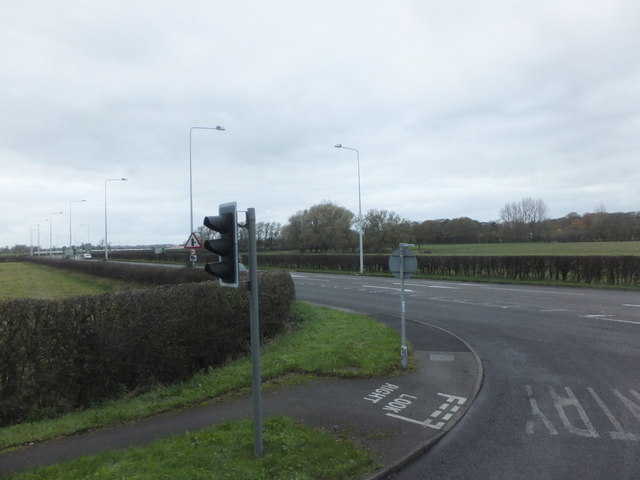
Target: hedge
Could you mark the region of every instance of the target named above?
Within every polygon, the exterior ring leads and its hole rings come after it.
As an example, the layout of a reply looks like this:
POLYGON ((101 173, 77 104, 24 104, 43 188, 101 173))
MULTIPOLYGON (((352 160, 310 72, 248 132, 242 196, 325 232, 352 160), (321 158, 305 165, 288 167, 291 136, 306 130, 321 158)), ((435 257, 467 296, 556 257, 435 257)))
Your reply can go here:
MULTIPOLYGON (((250 343, 249 322, 249 291, 245 288, 232 289, 220 287, 217 282, 209 281, 97 295, 73 297, 59 300, 21 299, 0 302, 0 425, 29 421, 63 413, 130 392, 141 391, 151 386, 184 380, 198 370, 223 363, 229 358, 246 352, 250 343)), ((295 295, 292 279, 287 272, 262 272, 259 277, 261 335, 269 336, 276 334, 285 324, 295 295)))
MULTIPOLYGON (((590 284, 629 285, 640 285, 640 257, 636 256, 418 256, 418 274, 435 277, 518 280, 527 281, 557 281, 590 284)), ((259 255, 258 262, 260 266, 286 269, 300 269, 355 272, 359 270, 359 255, 336 255, 284 254, 282 255, 259 255)), ((388 273, 388 255, 364 255, 364 272, 373 273, 388 273)))
MULTIPOLYGON (((631 286, 640 286, 640 256, 437 256, 419 255, 418 260, 418 274, 430 277, 516 280, 521 281, 553 281, 573 283, 631 286)), ((56 262, 69 265, 69 268, 86 269, 90 273, 154 284, 177 283, 188 281, 200 281, 209 278, 201 269, 181 269, 131 265, 114 262, 89 262, 70 260, 64 261, 40 257, 39 262, 56 262)), ((258 256, 258 266, 280 269, 349 272, 359 272, 359 254, 262 254, 258 256)), ((365 273, 388 274, 388 255, 364 255, 365 273)), ((137 251, 119 252, 132 260, 141 254, 157 255, 151 252, 137 251)), ((217 256, 210 255, 209 261, 217 261, 217 256)), ((38 259, 31 256, 29 260, 38 259)))
POLYGON ((142 284, 157 285, 164 285, 206 281, 214 278, 202 269, 180 268, 158 265, 131 264, 116 262, 88 261, 50 257, 28 257, 24 260, 31 262, 108 278, 142 284))

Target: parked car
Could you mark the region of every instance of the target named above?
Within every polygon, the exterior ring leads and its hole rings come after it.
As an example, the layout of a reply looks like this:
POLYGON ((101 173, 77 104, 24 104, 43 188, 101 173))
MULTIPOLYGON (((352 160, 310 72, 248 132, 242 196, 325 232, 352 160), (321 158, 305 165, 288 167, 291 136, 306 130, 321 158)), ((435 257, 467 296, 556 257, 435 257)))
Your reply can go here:
POLYGON ((92 259, 92 254, 87 252, 83 254, 83 259, 92 259))

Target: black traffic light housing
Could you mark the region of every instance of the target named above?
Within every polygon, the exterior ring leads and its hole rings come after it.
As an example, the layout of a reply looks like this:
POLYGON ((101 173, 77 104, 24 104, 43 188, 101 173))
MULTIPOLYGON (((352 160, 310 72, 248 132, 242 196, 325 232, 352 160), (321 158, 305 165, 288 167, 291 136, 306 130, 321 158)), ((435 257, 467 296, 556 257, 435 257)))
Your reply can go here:
POLYGON ((219 255, 219 262, 205 264, 205 271, 220 278, 220 285, 230 287, 238 287, 239 283, 238 244, 237 209, 236 201, 219 205, 219 214, 216 216, 208 216, 204 218, 204 225, 214 231, 219 233, 219 238, 205 241, 204 248, 211 252, 219 255))

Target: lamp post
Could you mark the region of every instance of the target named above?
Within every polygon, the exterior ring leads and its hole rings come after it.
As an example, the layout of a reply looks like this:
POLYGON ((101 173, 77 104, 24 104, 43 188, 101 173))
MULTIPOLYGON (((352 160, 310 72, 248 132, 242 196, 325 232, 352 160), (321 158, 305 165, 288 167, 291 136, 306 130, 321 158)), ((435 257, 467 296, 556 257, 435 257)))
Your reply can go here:
POLYGON ((39 232, 39 225, 31 225, 30 238, 30 256, 33 256, 33 232, 34 228, 37 228, 39 232))
POLYGON ((71 205, 74 203, 79 203, 86 202, 86 200, 74 200, 69 202, 69 249, 71 249, 72 245, 72 224, 71 205))
POLYGON ((193 210, 192 177, 192 134, 193 130, 214 130, 223 131, 227 130, 223 127, 219 125, 215 127, 208 127, 194 126, 190 128, 189 133, 189 179, 190 201, 190 233, 194 233, 193 224, 193 210))
POLYGON ((349 150, 355 151, 357 156, 358 189, 358 200, 359 204, 358 209, 358 218, 357 222, 359 235, 359 242, 360 264, 360 274, 364 274, 363 243, 363 223, 361 205, 361 196, 360 173, 359 153, 358 149, 344 146, 341 144, 336 144, 334 148, 341 148, 349 150))
POLYGON ((53 245, 52 242, 52 216, 54 215, 63 214, 63 212, 55 212, 50 214, 49 221, 49 232, 50 236, 49 249, 49 256, 52 256, 53 245))
POLYGON ((90 226, 85 224, 81 224, 80 226, 82 227, 86 227, 87 229, 87 244, 89 244, 91 243, 90 238, 90 226))
POLYGON ((37 256, 40 257, 40 222, 50 221, 48 220, 50 219, 42 219, 37 225, 37 256))
POLYGON ((104 218, 105 216, 105 246, 104 250, 105 256, 105 261, 108 261, 108 252, 107 219, 107 182, 112 181, 127 181, 127 178, 116 178, 114 179, 105 179, 104 195, 105 213, 104 218))

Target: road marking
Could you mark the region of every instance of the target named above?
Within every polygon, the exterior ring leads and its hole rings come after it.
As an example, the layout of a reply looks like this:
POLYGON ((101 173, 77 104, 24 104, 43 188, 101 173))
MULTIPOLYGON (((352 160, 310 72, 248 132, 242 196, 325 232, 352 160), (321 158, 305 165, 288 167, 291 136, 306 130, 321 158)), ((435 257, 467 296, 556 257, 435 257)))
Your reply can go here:
POLYGON ((640 437, 632 433, 624 432, 623 428, 621 424, 606 405, 599 395, 595 391, 593 388, 589 387, 587 389, 590 393, 605 415, 613 426, 615 430, 609 432, 611 439, 628 440, 633 440, 637 441, 640 437))
POLYGON ((467 287, 472 287, 490 290, 494 290, 511 291, 529 293, 539 293, 557 295, 582 296, 586 295, 584 293, 580 293, 563 291, 553 291, 530 289, 519 288, 499 287, 490 286, 479 284, 475 284, 471 283, 467 284, 461 284, 457 283, 456 285, 467 287))
MULTIPOLYGON (((364 285, 361 287, 366 288, 380 289, 389 290, 399 291, 401 290, 400 288, 392 287, 377 286, 369 285, 364 285)), ((415 291, 409 289, 405 289, 405 292, 410 292, 415 293, 415 291)))
POLYGON ((508 306, 510 305, 498 305, 487 303, 473 302, 464 300, 447 298, 443 297, 429 297, 429 300, 434 301, 449 303, 469 305, 503 309, 516 308, 518 307, 514 305, 508 306))
POLYGON ((549 392, 554 402, 554 405, 566 429, 571 433, 581 437, 592 438, 599 438, 599 434, 595 429, 584 409, 574 394, 570 387, 565 387, 566 397, 557 394, 553 387, 549 387, 549 392), (575 426, 569 419, 567 412, 570 409, 575 409, 585 428, 575 426))
POLYGON ((640 305, 632 304, 622 304, 622 306, 629 307, 631 307, 640 308, 640 305))
POLYGON ((454 415, 454 414, 460 410, 460 406, 466 402, 466 398, 438 392, 437 395, 445 398, 446 400, 439 408, 432 412, 426 420, 419 420, 394 413, 386 413, 387 416, 411 423, 417 424, 427 428, 438 430, 441 430, 454 415))
MULTIPOLYGON (((543 423, 547 430, 550 435, 557 435, 558 431, 543 413, 539 406, 538 402, 533 396, 533 390, 530 385, 526 385, 527 394, 528 396, 531 408, 531 414, 536 418, 543 423)), ((529 420, 526 425, 526 432, 529 434, 534 434, 535 424, 534 420, 529 420)))
POLYGON ((378 403, 382 399, 391 394, 395 390, 399 389, 399 386, 393 384, 387 383, 381 385, 377 388, 368 394, 367 396, 363 397, 364 400, 369 401, 373 403, 378 403))
MULTIPOLYGON (((597 439, 602 438, 586 412, 590 411, 593 418, 601 425, 603 421, 597 417, 597 408, 592 404, 592 400, 614 428, 607 433, 611 440, 640 441, 640 433, 629 431, 629 425, 624 425, 619 419, 624 417, 625 408, 636 420, 640 421, 640 394, 633 389, 629 389, 630 397, 616 389, 611 389, 609 404, 591 387, 585 387, 590 396, 583 395, 581 401, 570 387, 564 386, 564 394, 558 393, 552 385, 545 389, 549 395, 545 398, 547 406, 550 400, 560 422, 564 428, 563 432, 585 438, 597 439), (589 407, 584 409, 583 404, 589 407), (611 399, 615 397, 613 404, 611 399), (618 414, 614 413, 617 408, 618 414)), ((527 434, 535 434, 538 423, 544 426, 549 435, 558 435, 561 431, 552 423, 552 415, 544 413, 531 385, 526 385, 526 390, 529 402, 531 418, 526 422, 525 430, 527 434)), ((632 428, 637 428, 636 423, 632 428)))
MULTIPOLYGON (((392 401, 387 403, 383 409, 384 410, 391 411, 396 414, 403 410, 413 403, 413 400, 416 400, 418 397, 411 395, 406 394, 402 394, 396 398, 392 401)), ((386 414, 389 415, 394 415, 392 414, 386 414)))
POLYGON ((608 318, 606 317, 611 317, 613 315, 583 315, 579 317, 581 318, 594 319, 611 322, 631 324, 640 325, 640 322, 634 321, 617 319, 613 318, 608 318))
MULTIPOLYGON (((409 286, 422 287, 430 288, 449 289, 453 289, 460 290, 461 288, 456 286, 436 285, 425 284, 421 284, 405 283, 405 286, 409 286)), ((399 283, 393 283, 396 284, 401 284, 399 283)))

